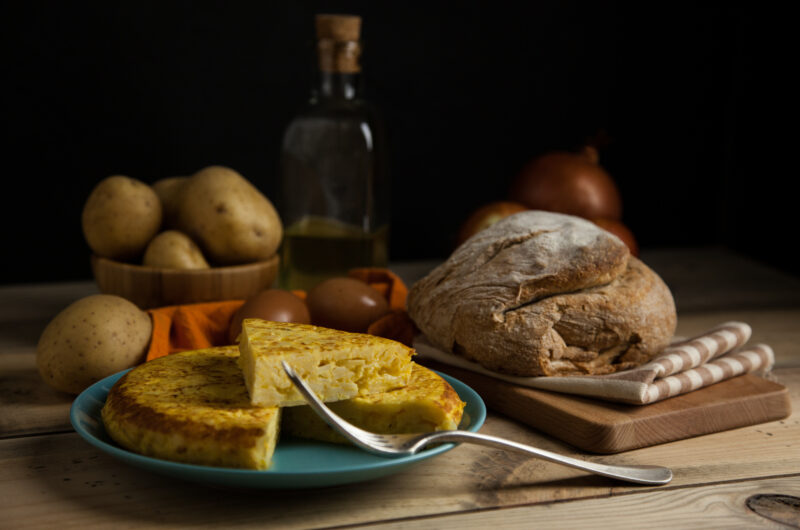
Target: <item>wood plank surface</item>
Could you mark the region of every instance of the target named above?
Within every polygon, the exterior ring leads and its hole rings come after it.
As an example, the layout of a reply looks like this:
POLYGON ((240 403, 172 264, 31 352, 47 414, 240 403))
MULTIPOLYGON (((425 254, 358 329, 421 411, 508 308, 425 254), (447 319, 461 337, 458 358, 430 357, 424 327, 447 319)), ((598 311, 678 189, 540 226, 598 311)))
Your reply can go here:
POLYGON ((0 354, 0 411, 0 438, 47 432, 73 431, 69 421, 69 410, 74 396, 57 391, 44 384, 35 366, 35 356, 29 352, 0 354))
POLYGON ((679 314, 700 311, 755 309, 772 309, 784 307, 797 307, 800 303, 800 279, 749 258, 722 248, 710 248, 685 249, 649 249, 642 252, 641 259, 660 275, 672 291, 679 314))
MULTIPOLYGON (((286 528, 301 528, 359 524, 418 516, 436 515, 540 503, 638 494, 656 489, 676 489, 744 480, 800 475, 800 420, 795 416, 788 419, 612 455, 591 456, 500 416, 490 416, 482 431, 581 458, 612 463, 665 465, 672 468, 676 476, 670 485, 658 488, 630 485, 524 456, 465 444, 408 471, 373 482, 301 491, 242 491, 220 490, 155 475, 119 462, 97 450, 73 433, 10 438, 0 441, 0 509, 6 522, 34 528, 95 526, 100 527, 216 526, 241 527, 265 523, 286 528)), ((781 369, 775 373, 789 388, 794 407, 800 406, 800 369, 781 369)))
POLYGON ((478 511, 448 516, 417 518, 366 526, 362 528, 379 528, 383 530, 398 530, 424 528, 497 529, 534 527, 538 529, 559 528, 615 529, 624 528, 702 528, 706 529, 763 528, 783 529, 791 526, 800 527, 800 512, 786 508, 773 515, 782 519, 767 519, 747 507, 747 499, 760 494, 778 494, 800 497, 800 476, 717 484, 688 489, 682 488, 660 490, 617 497, 612 504, 603 498, 544 504, 504 509, 499 511, 478 511))
MULTIPOLYGON (((466 444, 402 473, 373 482, 299 491, 246 491, 217 489, 166 478, 126 465, 97 450, 69 429, 68 412, 73 397, 48 389, 35 370, 35 348, 40 333, 56 313, 78 298, 98 292, 93 282, 0 286, 0 470, 0 528, 60 528, 266 527, 297 528, 372 525, 384 527, 593 527, 770 527, 771 523, 742 510, 742 500, 755 493, 799 494, 800 474, 800 328, 800 280, 720 249, 646 251, 642 256, 666 281, 675 294, 679 312, 678 334, 689 337, 725 320, 741 320, 753 326, 752 342, 770 343, 776 354, 775 378, 787 387, 794 414, 785 419, 609 455, 591 455, 498 413, 491 413, 481 431, 591 461, 671 466, 676 476, 670 485, 654 488, 626 484, 524 456, 466 444)), ((429 271, 436 262, 418 262, 392 267, 409 285, 429 271)))

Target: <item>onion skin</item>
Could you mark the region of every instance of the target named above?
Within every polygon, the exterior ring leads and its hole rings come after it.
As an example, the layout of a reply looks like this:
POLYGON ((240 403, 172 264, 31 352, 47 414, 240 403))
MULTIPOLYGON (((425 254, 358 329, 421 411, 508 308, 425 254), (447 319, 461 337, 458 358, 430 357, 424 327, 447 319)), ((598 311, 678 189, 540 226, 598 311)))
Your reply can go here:
POLYGON ((633 234, 629 228, 619 221, 609 219, 597 218, 591 220, 594 224, 620 238, 628 247, 631 255, 638 257, 639 255, 639 248, 636 240, 633 234))
POLYGON ((486 228, 487 228, 500 220, 513 214, 528 210, 529 208, 520 203, 511 201, 496 201, 487 204, 479 208, 472 213, 462 225, 459 231, 457 243, 459 246, 473 235, 486 228))
POLYGON ((573 215, 589 219, 600 218, 620 221, 622 213, 622 201, 617 187, 610 175, 587 155, 564 152, 554 152, 540 156, 526 165, 512 183, 509 198, 513 201, 519 202, 531 209, 545 210, 573 215))

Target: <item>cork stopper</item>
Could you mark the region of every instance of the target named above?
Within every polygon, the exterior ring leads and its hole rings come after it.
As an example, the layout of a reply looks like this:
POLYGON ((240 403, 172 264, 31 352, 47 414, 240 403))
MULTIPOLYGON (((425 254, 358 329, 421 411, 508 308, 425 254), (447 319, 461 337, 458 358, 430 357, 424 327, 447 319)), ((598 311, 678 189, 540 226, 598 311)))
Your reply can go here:
POLYGON ((316 17, 316 31, 318 40, 328 39, 340 42, 353 41, 357 41, 360 39, 361 17, 352 15, 318 14, 316 17))
POLYGON ((357 73, 361 70, 359 62, 361 51, 360 43, 361 17, 352 15, 343 15, 321 14, 316 16, 316 30, 318 42, 318 57, 320 70, 327 72, 344 73, 357 73))

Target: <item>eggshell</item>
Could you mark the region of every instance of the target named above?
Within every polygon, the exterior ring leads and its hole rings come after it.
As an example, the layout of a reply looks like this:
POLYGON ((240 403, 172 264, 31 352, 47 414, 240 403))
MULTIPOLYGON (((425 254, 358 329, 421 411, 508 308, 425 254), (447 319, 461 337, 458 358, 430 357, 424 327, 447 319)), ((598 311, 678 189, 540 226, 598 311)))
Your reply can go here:
POLYGON ((268 289, 253 296, 242 305, 232 317, 229 329, 229 339, 231 343, 235 343, 241 330, 242 320, 246 318, 256 318, 273 321, 309 324, 311 320, 308 308, 303 300, 289 291, 277 289, 268 289))
POLYGON ((388 313, 390 309, 386 300, 379 292, 363 281, 351 278, 342 277, 329 279, 320 283, 310 290, 307 297, 307 303, 311 316, 312 324, 352 332, 365 332, 371 323, 388 313))

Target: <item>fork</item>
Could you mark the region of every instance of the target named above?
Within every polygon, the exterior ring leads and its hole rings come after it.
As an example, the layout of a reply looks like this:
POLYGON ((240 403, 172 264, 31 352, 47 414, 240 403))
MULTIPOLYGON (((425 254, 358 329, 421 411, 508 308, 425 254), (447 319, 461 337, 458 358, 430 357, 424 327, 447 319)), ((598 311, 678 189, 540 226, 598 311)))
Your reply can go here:
POLYGON ((457 442, 470 443, 519 452, 559 464, 620 480, 647 485, 662 485, 670 482, 673 475, 671 470, 665 467, 645 465, 623 466, 584 461, 542 449, 493 436, 462 430, 437 431, 428 433, 383 435, 363 430, 342 419, 321 402, 308 385, 293 369, 288 363, 282 361, 283 368, 289 378, 311 407, 327 424, 357 446, 371 453, 385 457, 401 457, 415 454, 430 445, 448 442, 457 442))

